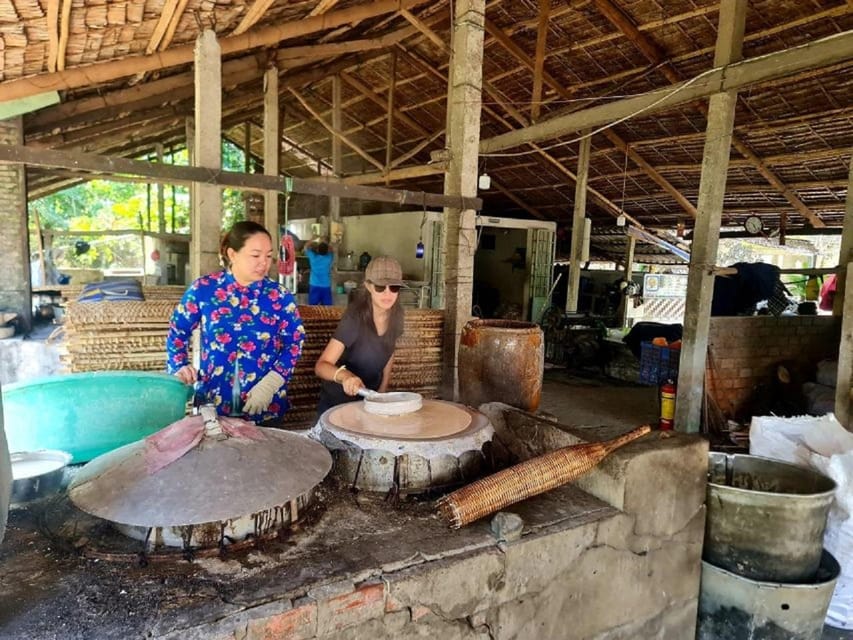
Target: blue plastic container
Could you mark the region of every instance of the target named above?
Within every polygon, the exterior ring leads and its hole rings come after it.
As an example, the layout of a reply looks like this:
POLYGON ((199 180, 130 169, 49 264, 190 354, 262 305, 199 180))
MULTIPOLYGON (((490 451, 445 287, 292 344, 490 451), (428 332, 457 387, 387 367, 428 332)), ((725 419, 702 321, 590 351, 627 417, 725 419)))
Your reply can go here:
POLYGON ((6 435, 10 452, 56 449, 69 452, 73 457, 72 463, 81 463, 107 452, 145 437, 182 418, 186 412, 186 405, 192 389, 172 375, 157 373, 121 371, 81 373, 43 378, 9 385, 2 389, 2 403, 6 435))

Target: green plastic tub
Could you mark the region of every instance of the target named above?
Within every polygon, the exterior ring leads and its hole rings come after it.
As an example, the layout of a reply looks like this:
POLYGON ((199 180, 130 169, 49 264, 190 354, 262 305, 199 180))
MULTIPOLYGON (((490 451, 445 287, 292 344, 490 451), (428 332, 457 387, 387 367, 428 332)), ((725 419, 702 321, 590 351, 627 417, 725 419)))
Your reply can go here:
POLYGON ((123 371, 72 374, 37 379, 8 385, 2 389, 2 403, 6 435, 10 452, 56 449, 68 452, 73 456, 72 463, 80 463, 147 436, 182 418, 186 412, 186 404, 193 389, 176 378, 167 374, 123 371))

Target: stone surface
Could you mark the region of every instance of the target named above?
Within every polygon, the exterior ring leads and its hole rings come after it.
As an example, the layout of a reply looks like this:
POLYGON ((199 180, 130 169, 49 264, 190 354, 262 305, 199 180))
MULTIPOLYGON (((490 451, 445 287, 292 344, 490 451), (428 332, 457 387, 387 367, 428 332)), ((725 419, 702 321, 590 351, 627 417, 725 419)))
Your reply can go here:
POLYGON ((504 512, 498 512, 491 520, 490 527, 493 534, 498 541, 505 542, 515 541, 521 539, 524 523, 522 518, 515 514, 504 512))

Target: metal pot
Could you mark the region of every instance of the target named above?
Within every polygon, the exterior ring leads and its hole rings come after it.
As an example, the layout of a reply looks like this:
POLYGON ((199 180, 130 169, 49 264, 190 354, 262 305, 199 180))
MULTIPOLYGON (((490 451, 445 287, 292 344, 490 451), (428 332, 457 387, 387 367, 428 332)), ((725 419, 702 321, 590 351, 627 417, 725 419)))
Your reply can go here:
POLYGON ((716 566, 748 579, 762 581, 795 582, 812 579, 820 564, 824 531, 836 486, 834 481, 814 471, 778 461, 755 456, 712 452, 709 456, 709 473, 707 489, 707 512, 703 559, 716 566))
POLYGON ((48 496, 56 492, 61 488, 65 473, 65 469, 73 457, 69 453, 57 450, 41 450, 32 452, 15 452, 11 454, 12 483, 11 502, 12 506, 18 505, 48 496))

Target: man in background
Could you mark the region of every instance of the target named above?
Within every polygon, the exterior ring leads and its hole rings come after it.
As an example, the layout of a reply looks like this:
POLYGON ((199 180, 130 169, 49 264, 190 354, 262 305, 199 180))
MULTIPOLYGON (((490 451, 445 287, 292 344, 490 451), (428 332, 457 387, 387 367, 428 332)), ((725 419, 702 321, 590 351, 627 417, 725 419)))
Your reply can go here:
POLYGON ((309 261, 310 266, 309 289, 309 305, 333 305, 331 274, 334 255, 327 243, 322 241, 316 244, 316 249, 313 241, 308 241, 305 246, 305 254, 309 261))

